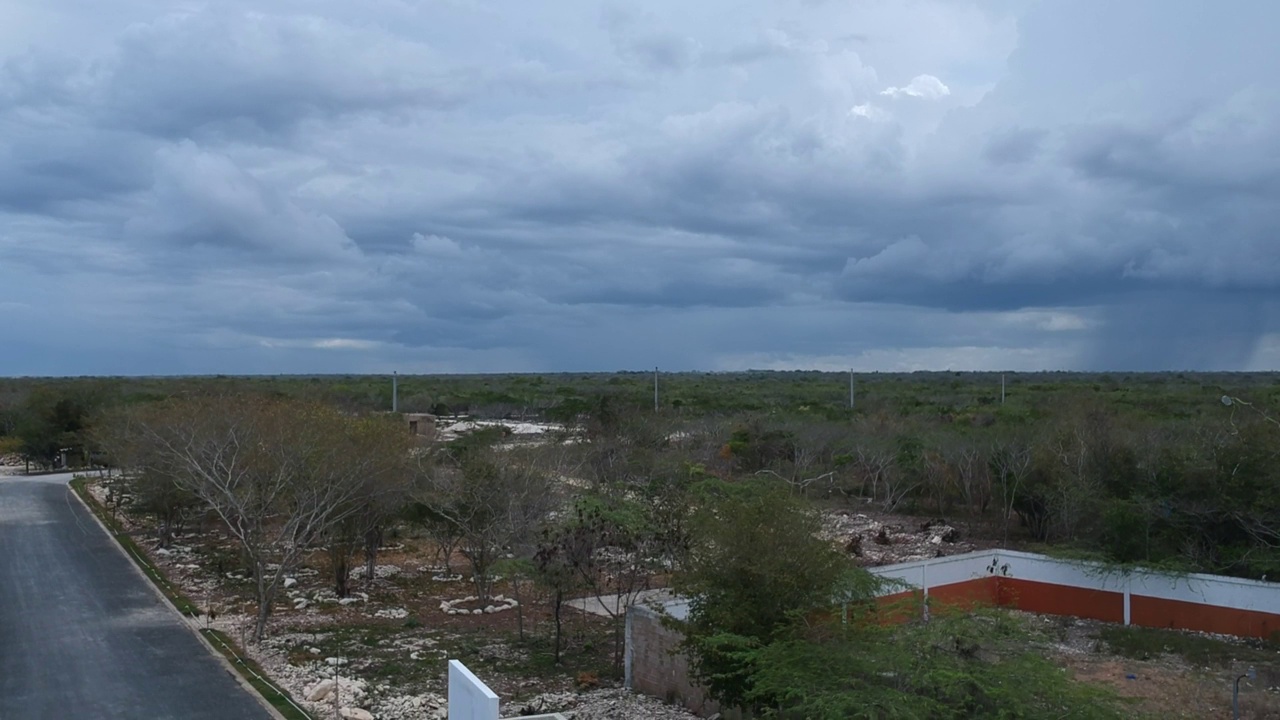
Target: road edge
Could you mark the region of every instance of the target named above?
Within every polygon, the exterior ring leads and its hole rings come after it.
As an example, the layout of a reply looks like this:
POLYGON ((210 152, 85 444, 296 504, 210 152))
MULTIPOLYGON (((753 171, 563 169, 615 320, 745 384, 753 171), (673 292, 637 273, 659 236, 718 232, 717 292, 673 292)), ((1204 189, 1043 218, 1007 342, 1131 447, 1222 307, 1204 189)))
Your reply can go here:
POLYGON ((176 615, 184 628, 188 630, 240 685, 247 692, 259 702, 274 720, 289 720, 266 699, 225 655, 214 647, 209 641, 174 604, 155 583, 154 579, 150 577, 117 539, 115 534, 105 524, 94 509, 69 483, 77 478, 74 474, 65 486, 66 491, 76 499, 99 527, 111 540, 114 547, 128 560, 129 566, 145 580, 146 584, 161 600, 164 606, 176 615))

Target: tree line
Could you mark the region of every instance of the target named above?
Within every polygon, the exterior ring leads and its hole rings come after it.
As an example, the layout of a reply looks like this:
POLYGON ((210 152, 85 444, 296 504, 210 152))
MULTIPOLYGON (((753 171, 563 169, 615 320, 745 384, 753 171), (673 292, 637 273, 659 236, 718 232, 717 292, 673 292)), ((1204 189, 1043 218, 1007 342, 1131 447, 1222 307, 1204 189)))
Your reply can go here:
MULTIPOLYGON (((906 409, 926 399, 943 400, 959 380, 921 385, 913 403, 876 410, 870 406, 837 420, 799 410, 701 415, 667 410, 656 414, 624 393, 574 400, 570 421, 609 425, 609 413, 644 421, 627 423, 626 432, 665 440, 668 446, 648 452, 666 455, 666 472, 692 462, 721 477, 768 476, 815 500, 869 506, 879 510, 952 515, 992 527, 1003 542, 1033 542, 1097 555, 1104 559, 1258 578, 1280 572, 1280 476, 1275 468, 1278 429, 1267 413, 1274 390, 1263 384, 1252 388, 1263 399, 1224 407, 1211 389, 1145 375, 1142 384, 1123 386, 1081 382, 1070 395, 1060 395, 1054 385, 1051 402, 989 412, 938 406, 936 413, 906 409), (690 447, 696 435, 703 447, 690 447)), ((19 453, 35 467, 50 467, 66 452, 73 463, 95 459, 102 451, 88 436, 106 407, 146 407, 167 396, 150 392, 123 393, 107 379, 80 384, 39 386, 23 395, 10 383, 0 399, 0 449, 19 453)), ((249 395, 301 402, 321 402, 274 391, 249 395)), ((791 382, 802 389, 821 379, 802 375, 791 382)), ((515 376, 521 385, 540 386, 538 377, 515 376)), ((771 374, 768 382, 778 386, 789 374, 771 374)), ((1022 384, 1023 395, 1035 395, 1039 386, 1022 384)), ((451 456, 446 466, 461 466, 460 456, 451 456)), ((220 391, 190 396, 240 395, 220 391)), ((347 413, 369 412, 338 406, 347 413)))

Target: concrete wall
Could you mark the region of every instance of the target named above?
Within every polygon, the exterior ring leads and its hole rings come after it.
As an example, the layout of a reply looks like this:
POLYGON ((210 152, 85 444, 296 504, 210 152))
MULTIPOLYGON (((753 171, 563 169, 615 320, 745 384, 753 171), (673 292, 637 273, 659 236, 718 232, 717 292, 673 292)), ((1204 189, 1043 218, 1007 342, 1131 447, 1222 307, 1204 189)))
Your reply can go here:
POLYGON ((499 720, 499 698, 492 690, 458 660, 448 660, 448 720, 499 720))
MULTIPOLYGON (((994 550, 873 568, 871 573, 900 582, 880 598, 882 605, 893 608, 885 619, 904 619, 933 607, 1001 606, 1045 614, 1061 615, 1156 628, 1193 630, 1256 638, 1280 637, 1280 584, 1201 574, 1172 575, 1146 571, 1121 571, 1096 563, 1073 561, 1014 551, 994 550)), ((647 607, 633 606, 627 614, 626 682, 633 690, 681 704, 704 717, 716 711, 702 690, 688 683, 688 660, 673 652, 682 638, 677 631, 662 626, 660 613, 647 607)), ((687 600, 677 599, 664 603, 663 612, 682 620, 689 613, 687 600)))
POLYGON ((872 573, 907 583, 913 589, 892 591, 884 600, 902 599, 921 594, 934 605, 989 604, 1046 614, 1062 615, 1150 627, 1205 631, 1247 637, 1269 638, 1280 632, 1280 584, 1201 574, 1166 574, 1141 570, 1123 571, 1096 563, 1060 559, 1014 551, 986 551, 870 569, 872 573))
POLYGON ((1099 564, 1070 561, 1011 551, 991 552, 999 574, 999 605, 1037 612, 1075 616, 1148 627, 1204 631, 1246 637, 1269 638, 1280 635, 1280 584, 1201 574, 1174 575, 1147 571, 1120 572, 1099 564))
POLYGON ((691 683, 687 656, 676 651, 683 637, 680 632, 664 626, 660 613, 645 606, 633 605, 627 610, 625 632, 625 681, 628 688, 660 699, 671 704, 682 706, 697 714, 706 717, 719 711, 718 705, 707 699, 703 689, 691 683))

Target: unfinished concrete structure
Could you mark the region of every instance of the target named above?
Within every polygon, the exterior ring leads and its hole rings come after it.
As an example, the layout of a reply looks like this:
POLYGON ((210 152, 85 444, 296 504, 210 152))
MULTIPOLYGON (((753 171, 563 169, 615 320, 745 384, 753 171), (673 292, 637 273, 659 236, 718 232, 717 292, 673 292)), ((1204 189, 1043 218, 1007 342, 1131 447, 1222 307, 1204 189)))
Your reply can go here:
POLYGON ((408 428, 410 435, 428 440, 435 437, 437 430, 437 420, 436 416, 425 413, 403 413, 402 415, 408 428))

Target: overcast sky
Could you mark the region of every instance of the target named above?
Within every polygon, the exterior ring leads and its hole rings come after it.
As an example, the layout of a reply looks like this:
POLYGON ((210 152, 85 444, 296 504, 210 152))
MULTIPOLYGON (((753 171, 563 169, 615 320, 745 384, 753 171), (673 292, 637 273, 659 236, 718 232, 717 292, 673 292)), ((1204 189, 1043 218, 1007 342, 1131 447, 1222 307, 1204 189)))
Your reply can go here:
POLYGON ((1270 0, 920 0, 652 0, 646 3, 369 0, 216 0, 9 0, 0 6, 0 374, 415 372, 790 368, 853 369, 1275 369, 1280 364, 1280 4, 1270 0))

